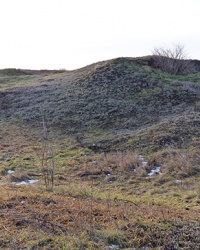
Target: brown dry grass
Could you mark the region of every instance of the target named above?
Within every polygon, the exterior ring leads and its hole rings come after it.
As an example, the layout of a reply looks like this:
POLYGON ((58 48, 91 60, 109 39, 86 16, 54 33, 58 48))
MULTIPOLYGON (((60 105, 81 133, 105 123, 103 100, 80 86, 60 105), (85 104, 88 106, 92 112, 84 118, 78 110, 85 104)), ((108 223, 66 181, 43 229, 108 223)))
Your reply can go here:
POLYGON ((90 196, 82 196, 81 194, 76 196, 58 192, 52 193, 45 191, 43 187, 37 186, 15 187, 17 186, 0 186, 1 196, 0 229, 1 246, 6 249, 15 248, 22 248, 30 246, 34 249, 58 249, 65 244, 66 249, 70 249, 69 246, 75 248, 82 242, 86 246, 79 249, 104 249, 111 243, 120 245, 120 248, 138 246, 149 246, 151 250, 155 247, 163 247, 167 249, 175 243, 185 247, 189 245, 196 249, 199 245, 198 236, 200 221, 198 207, 192 207, 186 209, 175 204, 173 206, 158 202, 152 202, 138 199, 134 201, 127 199, 113 199, 111 195, 107 194, 106 198, 97 198, 95 195, 95 186, 90 185, 90 196), (113 241, 108 237, 105 236, 105 230, 113 236, 113 241), (45 240, 43 245, 40 245, 41 235, 43 235, 45 240), (186 232, 191 240, 186 240, 184 235, 186 232), (74 237, 80 237, 80 241, 73 241, 74 237), (59 243, 59 239, 64 241, 59 243), (114 236, 113 231, 117 233, 114 236), (71 240, 68 238, 71 234, 71 240), (68 239, 68 244, 65 239, 68 239), (122 238, 122 231, 124 236, 122 238))
POLYGON ((193 76, 176 77, 153 70, 148 66, 137 65, 133 59, 118 59, 90 66, 79 70, 54 74, 49 72, 29 78, 23 76, 2 78, 1 88, 0 154, 0 249, 107 249, 110 244, 118 245, 122 249, 200 249, 199 234, 200 221, 199 168, 200 164, 199 151, 199 113, 195 111, 195 95, 199 96, 199 73, 193 76), (43 110, 47 111, 48 125, 52 127, 53 141, 55 148, 55 192, 47 192, 41 172, 41 125, 43 110), (12 182, 16 178, 22 180, 36 175, 39 183, 29 186, 20 186, 10 185, 4 181, 8 169, 15 170, 15 174, 10 177, 12 182), (156 166, 161 166, 162 174, 148 177, 147 173, 156 166), (88 147, 94 143, 99 147, 100 152, 93 152, 88 147), (145 160, 149 163, 144 165, 137 155, 146 153, 145 160), (77 146, 76 133, 84 134, 77 146), (183 149, 166 148, 169 144, 183 149), (24 170, 23 174, 17 173, 19 169, 24 170), (174 84, 174 80, 179 81, 178 85, 174 84), (193 82, 181 83, 182 80, 193 82), (126 150, 135 148, 139 151, 126 150))

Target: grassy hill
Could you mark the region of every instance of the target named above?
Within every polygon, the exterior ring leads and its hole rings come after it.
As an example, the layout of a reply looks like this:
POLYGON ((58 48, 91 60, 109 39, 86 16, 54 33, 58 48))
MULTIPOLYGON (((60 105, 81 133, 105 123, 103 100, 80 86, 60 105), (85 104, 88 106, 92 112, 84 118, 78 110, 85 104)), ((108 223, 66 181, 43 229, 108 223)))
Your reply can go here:
POLYGON ((183 75, 174 75, 166 73, 155 67, 151 56, 137 58, 118 58, 93 64, 77 70, 43 71, 12 69, 0 70, 0 189, 1 193, 0 232, 0 246, 5 249, 111 249, 199 249, 200 207, 200 188, 199 184, 200 172, 200 160, 199 155, 200 135, 200 63, 196 59, 190 62, 194 64, 190 73, 183 75), (30 185, 16 185, 11 183, 36 178, 38 183, 30 185), (149 174, 158 169, 157 174, 149 174), (54 176, 53 191, 51 184, 54 176), (9 174, 8 169, 15 172, 9 174))

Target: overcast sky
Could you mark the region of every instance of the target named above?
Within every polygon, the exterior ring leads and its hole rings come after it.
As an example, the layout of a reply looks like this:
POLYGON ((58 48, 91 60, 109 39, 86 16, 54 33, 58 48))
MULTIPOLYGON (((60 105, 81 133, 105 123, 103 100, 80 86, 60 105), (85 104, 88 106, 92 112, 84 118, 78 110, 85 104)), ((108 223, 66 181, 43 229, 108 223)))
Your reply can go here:
POLYGON ((200 20, 199 16, 200 6, 200 0, 0 0, 0 68, 19 68, 42 69, 75 69, 98 61, 120 57, 133 57, 149 55, 155 47, 165 46, 168 47, 178 43, 184 45, 186 50, 191 58, 200 60, 200 20))

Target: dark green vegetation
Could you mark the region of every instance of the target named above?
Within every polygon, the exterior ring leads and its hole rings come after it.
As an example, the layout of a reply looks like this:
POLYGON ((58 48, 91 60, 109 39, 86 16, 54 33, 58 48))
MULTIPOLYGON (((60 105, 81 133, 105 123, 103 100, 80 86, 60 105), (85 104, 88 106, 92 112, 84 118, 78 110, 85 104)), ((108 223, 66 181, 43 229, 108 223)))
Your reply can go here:
POLYGON ((152 56, 141 58, 120 58, 93 64, 74 71, 39 71, 8 69, 0 71, 0 200, 0 249, 108 249, 112 247, 123 249, 200 249, 200 188, 199 184, 200 174, 200 75, 199 62, 195 60, 191 73, 186 75, 171 75, 153 67, 152 56), (55 186, 53 192, 46 190, 44 184, 44 174, 41 168, 42 150, 42 122, 44 118, 48 128, 49 142, 52 146, 55 154, 55 186), (28 186, 17 186, 9 183, 28 179, 39 179, 38 183, 28 186), (161 174, 147 176, 150 171, 161 165, 161 174), (7 170, 14 170, 15 173, 8 175, 7 170), (140 159, 139 154, 144 155, 144 160, 140 159))

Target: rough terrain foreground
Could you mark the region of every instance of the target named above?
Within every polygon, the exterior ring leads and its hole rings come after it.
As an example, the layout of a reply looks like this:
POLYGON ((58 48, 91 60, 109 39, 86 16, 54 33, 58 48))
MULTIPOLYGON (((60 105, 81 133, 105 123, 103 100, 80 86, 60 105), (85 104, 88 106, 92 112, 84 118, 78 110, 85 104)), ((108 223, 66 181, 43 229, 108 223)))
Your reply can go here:
POLYGON ((138 58, 119 58, 97 63, 72 71, 61 70, 47 71, 8 69, 0 70, 0 240, 0 249, 200 249, 200 110, 200 63, 196 60, 192 61, 193 69, 185 75, 174 75, 166 73, 154 67, 153 58, 149 56, 138 58))

